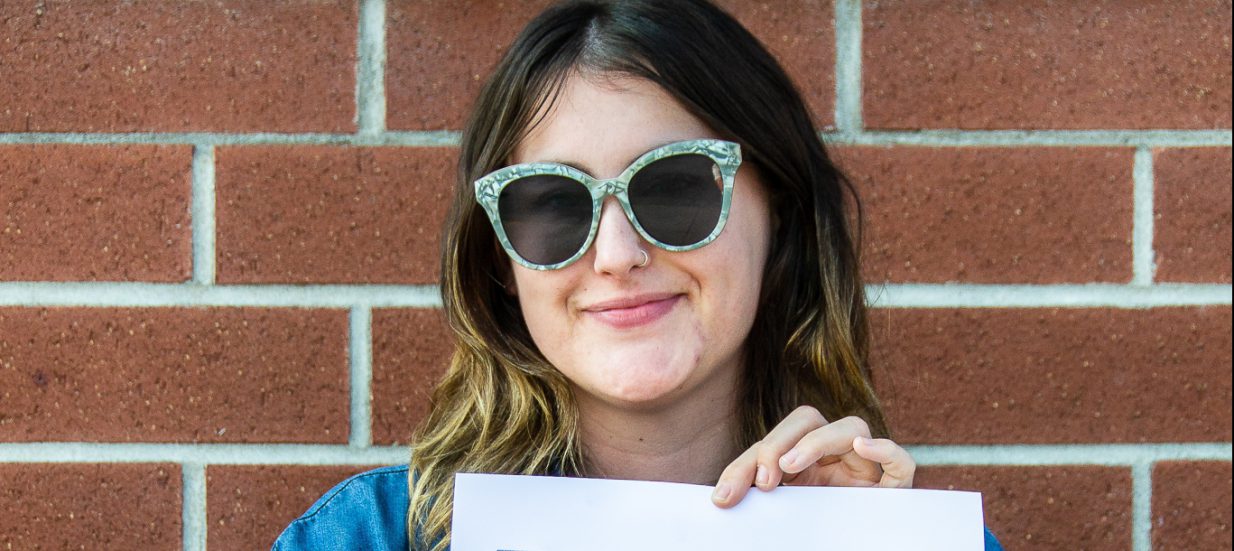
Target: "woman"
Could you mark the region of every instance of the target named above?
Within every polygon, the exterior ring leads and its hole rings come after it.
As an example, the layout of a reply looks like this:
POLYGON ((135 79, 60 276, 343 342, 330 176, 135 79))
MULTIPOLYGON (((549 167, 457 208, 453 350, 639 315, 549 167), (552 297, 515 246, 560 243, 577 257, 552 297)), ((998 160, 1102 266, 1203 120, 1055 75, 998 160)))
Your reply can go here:
POLYGON ((869 379, 866 315, 856 244, 848 216, 861 220, 856 194, 828 158, 801 97, 776 61, 734 19, 702 0, 576 1, 548 9, 524 29, 486 83, 462 135, 457 195, 443 243, 443 305, 457 342, 450 368, 433 397, 432 411, 416 433, 410 467, 382 469, 352 479, 333 490, 286 530, 274 548, 345 547, 447 549, 454 476, 458 472, 550 474, 715 484, 714 505, 731 508, 753 487, 770 492, 780 484, 911 487, 915 466, 908 453, 892 441, 869 379))

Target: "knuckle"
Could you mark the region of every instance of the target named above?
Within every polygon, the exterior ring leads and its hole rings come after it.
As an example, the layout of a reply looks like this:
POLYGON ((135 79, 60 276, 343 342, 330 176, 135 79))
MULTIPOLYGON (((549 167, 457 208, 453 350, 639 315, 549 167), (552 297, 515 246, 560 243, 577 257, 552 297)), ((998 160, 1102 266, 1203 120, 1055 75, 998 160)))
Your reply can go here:
POLYGON ((751 461, 759 455, 766 446, 765 442, 760 440, 760 441, 754 443, 739 456, 735 463, 739 463, 743 461, 751 461))
POLYGON ((758 451, 754 455, 758 463, 763 464, 769 462, 773 464, 778 462, 777 449, 770 445, 765 445, 760 447, 758 451))
POLYGON ((739 464, 735 463, 729 465, 720 475, 717 480, 720 482, 726 482, 737 483, 741 481, 741 473, 744 469, 739 464))
POLYGON ((869 425, 865 420, 857 416, 848 416, 841 420, 851 425, 863 434, 870 434, 869 425))
POLYGON ((915 461, 911 456, 906 453, 904 459, 903 463, 905 468, 908 472, 914 472, 917 465, 915 461))
POLYGON ((743 455, 742 459, 746 462, 752 464, 756 462, 758 458, 767 453, 767 450, 771 449, 771 445, 764 442, 759 442, 753 446, 743 455))
POLYGON ((794 414, 805 417, 810 419, 826 421, 825 417, 822 414, 816 407, 809 405, 802 405, 795 409, 794 414))
POLYGON ((821 427, 811 431, 803 436, 798 444, 799 447, 803 447, 807 449, 815 449, 821 447, 827 440, 833 429, 829 429, 826 427, 821 427))

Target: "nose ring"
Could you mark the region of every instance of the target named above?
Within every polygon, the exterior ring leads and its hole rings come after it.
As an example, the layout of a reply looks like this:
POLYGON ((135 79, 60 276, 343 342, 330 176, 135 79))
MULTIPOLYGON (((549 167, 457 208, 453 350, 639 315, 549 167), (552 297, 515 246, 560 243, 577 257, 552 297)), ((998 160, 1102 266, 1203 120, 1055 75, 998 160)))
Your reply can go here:
POLYGON ((645 267, 649 262, 649 255, 646 250, 640 249, 640 251, 643 255, 643 259, 642 263, 638 264, 638 267, 645 267))

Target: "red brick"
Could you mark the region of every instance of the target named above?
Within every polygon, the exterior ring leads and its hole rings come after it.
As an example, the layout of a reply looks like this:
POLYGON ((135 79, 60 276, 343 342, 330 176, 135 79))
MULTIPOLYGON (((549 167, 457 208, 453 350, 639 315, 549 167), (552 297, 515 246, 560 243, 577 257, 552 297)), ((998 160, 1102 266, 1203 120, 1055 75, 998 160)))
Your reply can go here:
POLYGON ((830 128, 834 126, 835 62, 835 44, 833 14, 833 2, 829 0, 777 0, 754 2, 739 0, 718 0, 718 4, 728 11, 765 45, 793 80, 812 112, 816 126, 830 128))
POLYGON ((190 177, 191 149, 186 146, 124 145, 113 146, 45 145, 0 145, 0 243, 0 280, 53 281, 88 280, 178 282, 191 277, 190 177))
POLYGON ((1203 549, 1214 551, 1231 549, 1231 505, 1233 481, 1230 461, 1198 462, 1159 462, 1153 467, 1152 528, 1153 550, 1203 549))
POLYGON ((326 146, 221 147, 216 154, 217 280, 228 283, 435 283, 439 272, 440 233, 454 188, 454 165, 457 152, 454 148, 361 148, 326 146))
MULTIPOLYGON (((389 128, 417 130, 461 128, 480 87, 521 29, 551 2, 544 0, 506 0, 495 4, 479 0, 452 1, 392 1, 388 6, 386 88, 389 128)), ((831 2, 822 0, 783 0, 755 3, 726 0, 720 2, 776 55, 799 86, 820 125, 830 125, 833 115, 834 37, 831 2)))
POLYGON ((0 464, 0 499, 4 512, 0 517, 0 549, 112 549, 179 550, 182 541, 181 480, 178 466, 169 464, 0 464))
POLYGON ((897 441, 904 443, 945 443, 968 444, 999 443, 1107 443, 1231 441, 1231 307, 1215 307, 1135 309, 879 309, 872 316, 875 382, 897 441))
POLYGON ((864 119, 867 127, 897 129, 936 128, 986 129, 1231 128, 1231 4, 1229 0, 1055 2, 1051 0, 1008 2, 957 2, 945 0, 885 0, 865 3, 863 14, 864 119))
POLYGON ((1156 279, 1160 281, 1183 282, 1231 283, 1231 210, 1232 155, 1230 147, 1220 148, 1191 148, 1158 150, 1154 152, 1155 179, 1154 184, 1154 245, 1157 268, 1156 279))
POLYGON ((0 441, 199 442, 299 442, 346 443, 348 438, 347 312, 330 310, 235 308, 0 308, 0 441))
POLYGON ((851 175, 863 202, 868 223, 864 238, 863 277, 872 282, 1059 283, 1128 282, 1132 276, 1133 178, 1133 152, 1128 149, 1084 148, 1000 148, 846 147, 835 150, 836 160, 851 175))
POLYGON ((481 0, 445 1, 441 0, 419 1, 402 0, 387 4, 387 60, 385 74, 388 128, 416 130, 441 129, 461 129, 472 102, 479 93, 481 85, 522 27, 551 2, 547 0, 508 0, 495 4, 481 0))
POLYGON ((919 468, 914 483, 914 487, 982 492, 986 524, 1005 548, 1019 551, 1072 549, 1125 551, 1131 549, 1131 475, 1127 468, 1090 466, 1010 467, 951 467, 929 466, 919 468))
POLYGON ((378 444, 407 444, 413 429, 428 413, 431 394, 449 363, 453 350, 451 334, 440 310, 418 309, 374 309, 372 317, 373 356, 373 441, 378 444))
POLYGON ((254 549, 269 549, 285 527, 302 514, 323 495, 337 484, 354 474, 368 470, 374 467, 344 466, 302 466, 276 465, 272 466, 209 466, 206 471, 208 540, 210 549, 227 550, 254 549))
POLYGON ((244 0, 206 2, 112 1, 78 3, 48 2, 4 2, 0 7, 0 66, 5 67, 0 92, 6 103, 0 109, 0 131, 34 132, 213 131, 349 131, 355 128, 354 76, 357 20, 356 2, 342 1, 265 2, 244 0))

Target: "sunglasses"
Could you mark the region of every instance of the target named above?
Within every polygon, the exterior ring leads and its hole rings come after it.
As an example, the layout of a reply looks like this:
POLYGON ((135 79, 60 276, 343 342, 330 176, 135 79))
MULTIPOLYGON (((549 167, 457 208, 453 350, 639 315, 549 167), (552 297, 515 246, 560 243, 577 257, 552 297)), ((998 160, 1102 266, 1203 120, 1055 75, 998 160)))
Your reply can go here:
POLYGON ((519 164, 503 168, 474 181, 476 200, 484 208, 502 246, 513 260, 530 269, 549 270, 564 268, 583 256, 597 234, 603 200, 614 195, 634 228, 647 241, 667 251, 688 251, 707 245, 719 235, 728 219, 735 175, 741 162, 740 146, 735 143, 708 138, 670 143, 642 154, 616 178, 601 181, 574 167, 546 162, 519 164))

